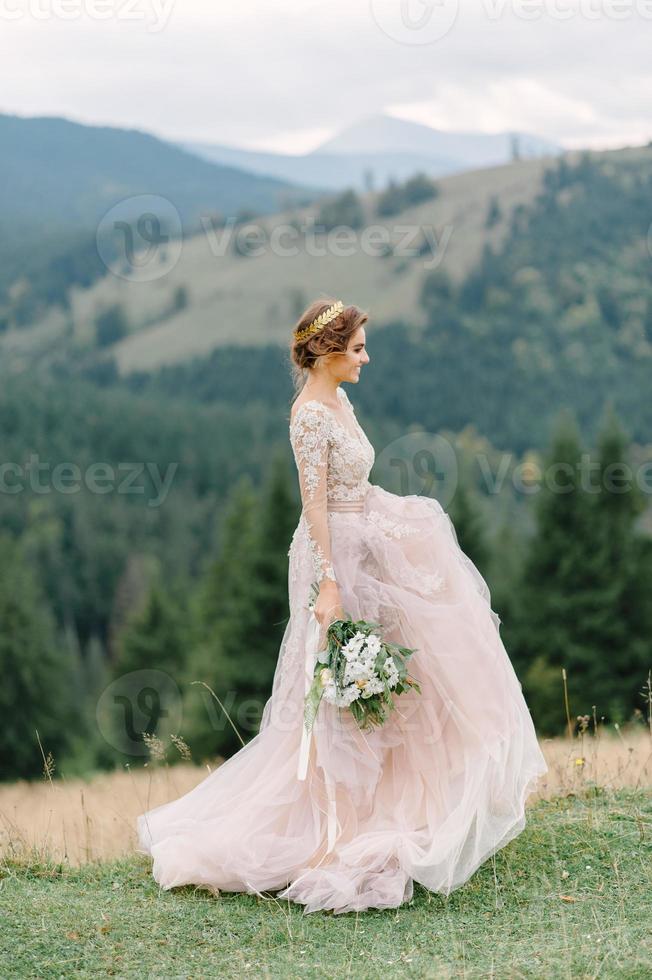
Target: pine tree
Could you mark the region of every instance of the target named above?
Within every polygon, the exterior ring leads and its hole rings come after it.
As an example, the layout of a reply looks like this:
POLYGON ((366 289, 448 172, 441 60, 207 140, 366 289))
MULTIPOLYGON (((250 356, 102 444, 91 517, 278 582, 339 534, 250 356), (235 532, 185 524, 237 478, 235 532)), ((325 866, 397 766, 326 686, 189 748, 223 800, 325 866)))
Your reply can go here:
POLYGON ((155 556, 139 552, 131 552, 124 563, 124 569, 116 585, 108 628, 108 647, 110 656, 114 659, 118 656, 117 647, 118 638, 130 616, 142 607, 147 600, 149 591, 156 578, 160 573, 160 563, 155 556))
POLYGON ((227 504, 222 526, 220 554, 208 568, 193 604, 196 611, 197 635, 189 660, 184 708, 184 735, 195 756, 201 759, 220 753, 228 754, 240 747, 240 741, 224 712, 201 683, 208 685, 226 708, 240 736, 245 742, 254 732, 256 722, 247 715, 250 705, 242 703, 251 690, 252 664, 259 641, 252 633, 252 624, 257 622, 258 592, 254 583, 254 559, 256 545, 257 498, 250 479, 243 476, 234 487, 227 504))
POLYGON ((111 729, 109 744, 121 753, 138 753, 143 748, 141 739, 144 734, 155 735, 168 748, 168 736, 181 734, 182 716, 181 711, 183 686, 192 633, 187 604, 184 597, 174 593, 155 580, 143 607, 132 614, 116 641, 117 657, 113 669, 114 680, 118 685, 112 696, 104 724, 111 729))
POLYGON ((97 708, 104 691, 112 681, 107 652, 100 638, 93 634, 83 652, 79 644, 76 631, 70 625, 65 633, 65 639, 75 664, 76 681, 74 690, 75 706, 75 716, 78 723, 78 729, 73 738, 68 752, 61 762, 60 769, 68 776, 84 776, 98 768, 112 768, 124 761, 122 757, 117 757, 115 747, 98 724, 97 708))
POLYGON ((518 601, 518 624, 513 631, 519 659, 527 664, 523 687, 537 723, 551 733, 563 729, 561 667, 566 667, 572 714, 592 714, 592 707, 608 721, 624 721, 637 705, 636 696, 650 666, 650 635, 652 611, 647 585, 652 569, 652 542, 635 531, 635 521, 645 504, 639 489, 627 485, 626 462, 627 440, 610 408, 598 439, 597 480, 582 476, 582 453, 574 419, 565 412, 561 416, 544 472, 553 477, 555 464, 564 476, 552 487, 547 483, 537 504, 537 528, 527 554, 518 601))
POLYGON ((564 409, 557 418, 551 447, 544 461, 544 481, 535 507, 537 523, 536 530, 527 550, 517 604, 516 622, 511 624, 511 634, 518 660, 526 666, 522 676, 523 689, 538 727, 549 733, 562 731, 564 722, 563 693, 561 673, 562 665, 569 670, 571 691, 579 696, 587 679, 585 665, 595 657, 595 638, 589 624, 594 613, 595 591, 599 578, 593 561, 594 522, 588 494, 582 489, 582 450, 576 421, 572 413, 564 409))
POLYGON ((591 671, 605 714, 613 720, 625 721, 638 704, 636 695, 652 665, 652 601, 649 588, 652 569, 652 542, 648 537, 640 535, 635 527, 637 519, 647 506, 644 494, 631 477, 627 456, 628 439, 615 414, 612 405, 608 404, 598 440, 599 493, 594 497, 596 562, 603 575, 599 602, 600 654, 591 671))
POLYGON ((263 489, 257 529, 257 541, 253 557, 252 579, 259 598, 255 606, 257 621, 253 625, 253 634, 259 637, 259 643, 253 654, 252 665, 255 671, 255 692, 264 698, 269 694, 278 657, 280 645, 289 616, 288 597, 288 551, 290 539, 298 518, 298 512, 290 487, 287 464, 284 456, 279 454, 274 457, 263 489))
MULTIPOLYGON (((225 705, 244 742, 256 734, 265 702, 270 693, 281 642, 288 619, 288 546, 298 514, 290 489, 287 462, 278 455, 273 461, 262 493, 258 497, 246 480, 235 489, 225 520, 221 554, 208 571, 198 603, 201 639, 191 661, 192 680, 204 680, 225 705)), ((187 741, 200 756, 232 752, 241 746, 237 734, 207 690, 195 687, 195 706, 189 702, 187 741)))
POLYGON ((515 528, 513 522, 502 524, 495 536, 491 562, 491 604, 501 620, 500 630, 502 639, 516 672, 520 679, 525 670, 518 642, 518 625, 520 617, 520 591, 525 549, 525 536, 515 528))
POLYGON ((473 562, 482 574, 486 575, 489 563, 490 554, 485 535, 484 521, 466 481, 459 480, 449 512, 460 546, 464 552, 473 562))
POLYGON ((157 581, 152 587, 143 608, 134 614, 128 621, 117 641, 118 651, 116 670, 117 675, 137 670, 148 669, 166 671, 179 683, 184 667, 184 655, 186 647, 185 614, 178 601, 157 581))
POLYGON ((45 754, 52 753, 56 765, 71 743, 77 724, 73 709, 73 699, 76 682, 73 659, 56 631, 54 617, 18 544, 4 533, 0 537, 0 670, 2 677, 0 688, 0 714, 3 720, 0 730, 0 779, 37 777, 44 766, 39 737, 45 754))

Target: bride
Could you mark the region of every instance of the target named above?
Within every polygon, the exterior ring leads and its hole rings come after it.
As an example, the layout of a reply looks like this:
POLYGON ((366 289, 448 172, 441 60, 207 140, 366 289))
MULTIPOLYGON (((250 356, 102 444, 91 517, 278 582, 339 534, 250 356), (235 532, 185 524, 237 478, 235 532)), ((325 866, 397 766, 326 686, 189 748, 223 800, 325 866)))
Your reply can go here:
POLYGON ((292 407, 289 436, 297 466, 303 509, 289 548, 289 618, 281 644, 271 695, 265 706, 258 735, 189 792, 136 818, 140 852, 153 856, 152 876, 165 889, 192 883, 213 891, 278 892, 277 897, 302 904, 306 913, 326 908, 336 913, 398 906, 412 898, 414 881, 445 896, 466 882, 484 861, 520 833, 525 825, 525 800, 547 768, 518 679, 499 635, 499 618, 491 608, 489 589, 473 563, 460 549, 451 520, 436 499, 415 495, 397 496, 368 481, 375 454, 340 383, 357 383, 367 362, 364 312, 334 300, 319 300, 308 308, 294 329, 291 352, 297 376, 305 381, 292 407), (422 689, 401 694, 385 725, 362 732, 349 710, 322 702, 308 743, 303 724, 303 700, 329 623, 346 615, 383 624, 383 639, 415 649, 409 670, 422 689))

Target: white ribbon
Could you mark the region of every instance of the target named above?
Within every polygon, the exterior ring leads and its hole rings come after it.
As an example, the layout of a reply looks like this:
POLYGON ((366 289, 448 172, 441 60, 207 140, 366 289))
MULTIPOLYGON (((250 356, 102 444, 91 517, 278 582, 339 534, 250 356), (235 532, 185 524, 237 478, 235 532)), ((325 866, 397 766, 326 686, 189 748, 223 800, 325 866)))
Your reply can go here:
MULTIPOLYGON (((321 627, 311 608, 306 637, 304 668, 304 696, 308 693, 314 679, 314 671, 319 651, 319 643, 321 627)), ((328 838, 327 854, 333 849, 335 843, 337 824, 335 786, 329 775, 324 771, 324 777, 328 799, 328 822, 327 826, 328 838)), ((300 782, 306 779, 312 733, 312 728, 309 732, 303 722, 302 735, 298 761, 297 778, 300 782)))
MULTIPOLYGON (((314 669, 318 652, 320 632, 320 625, 311 609, 307 630, 304 663, 304 696, 308 693, 314 678, 314 669)), ((298 780, 306 780, 310 744, 312 732, 307 730, 304 722, 302 729, 302 736, 299 757, 297 776, 298 780)))

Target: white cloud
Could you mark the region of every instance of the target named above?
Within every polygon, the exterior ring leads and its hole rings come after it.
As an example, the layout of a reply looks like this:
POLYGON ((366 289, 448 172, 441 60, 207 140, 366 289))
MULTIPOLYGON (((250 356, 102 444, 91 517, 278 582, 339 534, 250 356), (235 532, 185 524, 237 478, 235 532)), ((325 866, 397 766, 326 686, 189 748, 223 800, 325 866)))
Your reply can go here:
POLYGON ((515 129, 540 133, 563 132, 568 125, 572 133, 574 126, 581 125, 583 129, 599 122, 596 108, 585 101, 556 92, 537 80, 525 77, 491 81, 479 90, 475 85, 466 88, 459 84, 443 84, 438 87, 436 99, 425 103, 394 104, 388 108, 391 114, 446 130, 452 129, 488 132, 496 132, 515 129))
MULTIPOLYGON (((535 0, 467 0, 447 34, 432 45, 399 43, 380 28, 370 0, 254 0, 242 5, 195 0, 136 0, 126 8, 123 0, 113 0, 114 16, 104 21, 88 15, 93 0, 77 0, 85 14, 73 21, 25 16, 17 20, 0 19, 0 58, 4 71, 2 111, 23 114, 65 115, 83 121, 147 129, 169 139, 212 141, 304 153, 336 131, 365 116, 387 111, 446 129, 525 130, 570 146, 639 143, 652 138, 649 38, 652 28, 652 0, 648 2, 649 18, 640 12, 648 0, 631 0, 628 18, 621 20, 609 15, 610 6, 628 12, 626 0, 541 0, 537 20, 527 17, 537 6, 535 0), (159 30, 151 30, 162 4, 167 14, 159 30), (141 12, 142 20, 120 18, 121 9, 141 12)), ((35 0, 0 0, 0 11, 18 7, 26 12, 35 0)), ((38 9, 47 11, 57 0, 39 0, 38 9)))

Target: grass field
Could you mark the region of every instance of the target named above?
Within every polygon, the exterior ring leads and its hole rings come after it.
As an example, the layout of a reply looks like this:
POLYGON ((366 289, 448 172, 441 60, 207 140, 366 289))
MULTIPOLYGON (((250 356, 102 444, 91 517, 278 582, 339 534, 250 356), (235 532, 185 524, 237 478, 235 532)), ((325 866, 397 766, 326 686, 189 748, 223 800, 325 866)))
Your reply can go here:
POLYGON ((134 853, 133 820, 136 814, 195 785, 207 770, 187 765, 102 775, 87 782, 54 778, 38 783, 16 783, 0 788, 3 857, 0 863, 0 914, 3 918, 1 976, 76 977, 95 976, 202 977, 489 977, 648 978, 652 961, 652 738, 641 724, 637 729, 542 742, 550 770, 528 802, 528 822, 522 834, 486 862, 464 886, 445 898, 416 886, 413 901, 397 910, 334 916, 325 912, 304 915, 301 907, 265 896, 223 893, 218 897, 192 887, 161 892, 151 876, 149 858, 134 853))
POLYGON ((336 916, 324 913, 302 914, 301 908, 269 897, 223 894, 216 899, 204 891, 187 888, 159 893, 143 857, 75 867, 52 863, 3 864, 0 900, 4 920, 2 976, 77 977, 102 975, 164 977, 445 977, 587 977, 649 978, 652 959, 652 802, 649 792, 628 790, 611 792, 598 789, 533 805, 525 831, 483 866, 467 884, 447 898, 416 888, 413 902, 396 910, 336 916))

